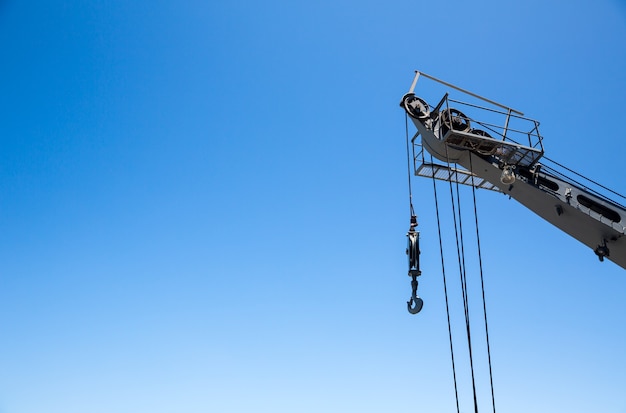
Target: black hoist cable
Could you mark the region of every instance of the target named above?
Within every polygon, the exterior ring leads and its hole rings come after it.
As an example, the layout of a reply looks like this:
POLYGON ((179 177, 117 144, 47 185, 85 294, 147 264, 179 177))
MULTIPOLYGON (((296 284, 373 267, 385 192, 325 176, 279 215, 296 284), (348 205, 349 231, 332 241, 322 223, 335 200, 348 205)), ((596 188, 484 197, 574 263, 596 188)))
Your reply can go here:
POLYGON ((410 157, 409 136, 408 119, 408 115, 405 111, 405 126, 406 146, 407 168, 407 172, 408 192, 409 198, 410 214, 413 218, 415 215, 414 209, 412 201, 412 193, 411 176, 410 157))
MULTIPOLYGON (((468 288, 467 269, 465 255, 465 244, 462 219, 460 182, 457 170, 452 168, 448 151, 448 145, 445 144, 445 160, 447 164, 448 175, 447 180, 449 184, 452 214, 457 253, 458 267, 463 304, 463 308, 473 397, 474 413, 479 411, 473 349, 468 288), (456 192, 453 187, 453 180, 456 187, 456 192)), ((417 295, 417 277, 421 275, 419 267, 419 232, 416 231, 417 221, 412 200, 411 167, 411 158, 409 138, 408 113, 405 112, 406 151, 408 191, 410 215, 410 228, 407 234, 408 242, 407 253, 409 260, 409 276, 411 276, 412 296, 407 303, 408 311, 414 315, 422 309, 423 301, 417 295)), ((443 247, 442 233, 436 179, 440 179, 435 176, 437 172, 431 153, 429 162, 433 165, 431 174, 435 203, 437 224, 446 310, 453 377, 457 413, 460 413, 459 386, 457 376, 457 366, 458 362, 455 358, 455 348, 452 331, 451 313, 443 247)), ((482 295, 484 320, 493 413, 496 411, 491 357, 488 328, 483 270, 476 197, 476 185, 474 179, 471 150, 469 156, 473 205, 475 222, 479 270, 482 295)), ((412 139, 414 140, 420 135, 419 130, 412 139)), ((415 169, 415 153, 413 152, 413 166, 415 169)))
MULTIPOLYGON (((441 260, 442 274, 447 319, 452 369, 457 413, 460 413, 460 409, 458 389, 456 369, 456 364, 455 360, 452 333, 450 312, 445 265, 441 228, 436 182, 435 177, 433 172, 432 176, 433 190, 434 194, 436 215, 439 243, 439 247, 441 260)), ((431 154, 430 159, 433 165, 433 158, 431 154)))
POLYGON ((458 179, 456 179, 456 191, 457 195, 455 203, 454 191, 453 191, 451 167, 449 159, 448 146, 446 144, 446 160, 449 173, 449 184, 454 228, 461 286, 464 310, 468 348, 468 353, 470 365, 474 409, 474 413, 478 413, 478 405, 474 367, 470 324, 466 274, 464 246, 462 228, 461 212, 458 179))
POLYGON ((493 413, 496 413, 495 397, 491 357, 489 336, 488 327, 486 302, 484 282, 481 248, 479 230, 476 196, 476 189, 474 183, 474 179, 472 158, 472 154, 470 153, 469 162, 470 160, 470 172, 472 175, 472 193, 475 222, 477 245, 478 259, 481 285, 483 308, 485 332, 486 338, 486 345, 488 360, 489 373, 491 394, 493 413))

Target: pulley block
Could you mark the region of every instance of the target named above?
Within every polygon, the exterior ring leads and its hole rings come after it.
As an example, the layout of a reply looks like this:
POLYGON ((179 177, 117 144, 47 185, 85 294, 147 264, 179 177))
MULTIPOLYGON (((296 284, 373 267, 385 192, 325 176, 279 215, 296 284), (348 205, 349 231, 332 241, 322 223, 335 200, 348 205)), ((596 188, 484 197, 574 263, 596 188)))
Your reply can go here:
POLYGON ((407 112, 410 116, 419 120, 424 121, 430 117, 430 109, 428 103, 422 99, 416 96, 412 93, 403 96, 402 105, 407 112))
POLYGON ((469 118, 459 110, 454 108, 447 108, 441 112, 440 118, 441 124, 441 132, 443 137, 450 129, 457 131, 464 132, 468 132, 471 128, 471 124, 469 118))

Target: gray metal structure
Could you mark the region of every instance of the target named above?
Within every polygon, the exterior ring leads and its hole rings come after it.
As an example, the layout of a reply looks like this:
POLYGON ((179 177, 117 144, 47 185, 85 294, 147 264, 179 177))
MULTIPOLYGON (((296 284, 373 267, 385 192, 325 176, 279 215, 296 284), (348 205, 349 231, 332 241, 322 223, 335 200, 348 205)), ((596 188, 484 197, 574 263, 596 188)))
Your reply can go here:
POLYGON ((547 221, 592 249, 601 261, 607 258, 626 270, 626 207, 609 198, 591 184, 582 184, 558 170, 539 162, 545 154, 538 122, 524 117, 522 113, 416 70, 415 77, 408 93, 403 96, 401 104, 418 130, 412 138, 413 150, 413 167, 415 175, 449 181, 501 192, 513 198, 547 221), (413 92, 420 77, 427 78, 481 102, 481 105, 454 100, 446 93, 433 107, 413 92), (424 152, 428 153, 440 163, 427 160, 424 152))

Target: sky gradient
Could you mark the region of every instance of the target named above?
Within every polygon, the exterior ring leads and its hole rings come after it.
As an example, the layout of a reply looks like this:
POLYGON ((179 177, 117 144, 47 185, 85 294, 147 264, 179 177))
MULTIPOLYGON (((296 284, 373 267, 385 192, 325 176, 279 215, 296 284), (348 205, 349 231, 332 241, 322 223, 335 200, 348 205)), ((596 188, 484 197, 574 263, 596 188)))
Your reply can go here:
MULTIPOLYGON (((405 307, 411 291, 404 252, 409 221, 406 168, 404 112, 398 105, 417 69, 518 109, 540 122, 547 156, 624 194, 625 135, 622 125, 626 103, 626 7, 622 0, 501 2, 496 0, 434 2, 278 1, 95 1, 26 2, 0 1, 0 262, 0 413, 323 412, 456 412, 431 181, 414 178, 413 196, 422 239, 421 314, 410 316, 405 307)), ((611 262, 600 263, 593 252, 503 195, 484 191, 477 193, 497 411, 512 413, 586 412, 626 413, 626 312, 623 306, 626 272, 611 262)), ((480 411, 489 411, 483 341, 475 334, 480 411)), ((459 372, 462 411, 471 411, 467 368, 459 372)), ((469 274, 474 289, 478 273, 469 274)))

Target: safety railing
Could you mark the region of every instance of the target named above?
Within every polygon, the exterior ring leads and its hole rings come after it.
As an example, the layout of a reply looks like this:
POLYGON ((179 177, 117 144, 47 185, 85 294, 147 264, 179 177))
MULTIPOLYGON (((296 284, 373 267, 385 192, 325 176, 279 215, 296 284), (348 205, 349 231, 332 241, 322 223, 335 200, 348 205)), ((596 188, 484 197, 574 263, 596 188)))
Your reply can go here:
POLYGON ((493 155, 499 157, 505 164, 530 166, 537 162, 544 152, 543 139, 539 132, 539 121, 528 118, 521 112, 421 72, 417 71, 409 92, 413 93, 418 80, 422 76, 432 80, 477 100, 480 104, 452 99, 447 92, 435 106, 424 101, 429 107, 433 128, 438 128, 437 133, 448 143, 473 150, 484 155, 493 155))

